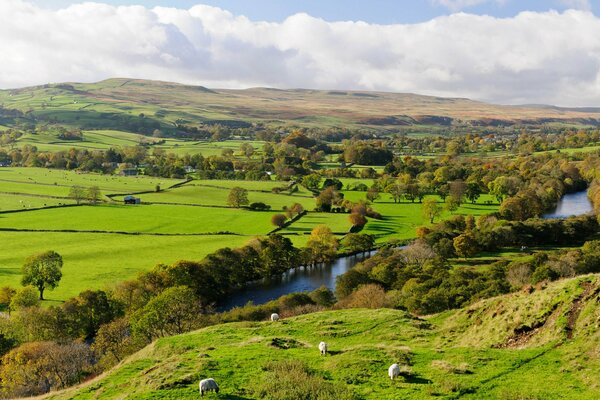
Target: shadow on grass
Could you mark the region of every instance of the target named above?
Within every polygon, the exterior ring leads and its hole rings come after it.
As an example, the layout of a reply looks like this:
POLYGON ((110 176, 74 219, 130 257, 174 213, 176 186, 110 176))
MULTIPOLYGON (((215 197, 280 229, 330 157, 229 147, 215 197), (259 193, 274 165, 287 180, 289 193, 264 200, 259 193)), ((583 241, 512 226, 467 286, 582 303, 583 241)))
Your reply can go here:
POLYGON ((431 384, 432 382, 431 380, 417 376, 408 376, 410 377, 406 377, 405 380, 407 383, 416 384, 431 384))

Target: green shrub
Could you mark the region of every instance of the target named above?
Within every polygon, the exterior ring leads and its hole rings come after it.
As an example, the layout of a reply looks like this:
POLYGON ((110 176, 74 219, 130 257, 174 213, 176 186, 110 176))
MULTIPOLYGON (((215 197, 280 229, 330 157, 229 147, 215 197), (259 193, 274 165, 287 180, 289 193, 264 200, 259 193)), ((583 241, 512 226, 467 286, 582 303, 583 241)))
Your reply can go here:
POLYGON ((322 377, 317 375, 306 366, 303 362, 295 360, 269 362, 264 368, 265 372, 261 381, 258 385, 255 391, 255 395, 259 398, 269 400, 328 400, 332 399, 341 400, 354 400, 360 398, 346 387, 328 382, 322 377))

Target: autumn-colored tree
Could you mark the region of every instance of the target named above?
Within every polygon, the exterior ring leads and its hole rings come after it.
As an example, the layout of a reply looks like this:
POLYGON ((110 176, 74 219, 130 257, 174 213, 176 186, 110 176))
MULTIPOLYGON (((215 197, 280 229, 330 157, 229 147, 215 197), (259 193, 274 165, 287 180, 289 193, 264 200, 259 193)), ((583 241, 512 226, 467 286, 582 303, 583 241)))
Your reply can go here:
POLYGON ((306 246, 309 251, 309 262, 313 264, 327 262, 334 260, 337 254, 338 241, 328 226, 324 225, 317 225, 312 231, 306 246))
POLYGON ((454 238, 453 243, 455 251, 458 256, 467 258, 472 256, 477 253, 478 249, 477 243, 475 239, 471 233, 464 233, 454 238))
POLYGON ((271 223, 275 226, 280 228, 284 226, 287 219, 288 218, 284 215, 282 214, 274 214, 271 219, 271 223))
POLYGON ((377 188, 373 187, 372 187, 368 189, 366 196, 367 200, 368 200, 371 202, 375 202, 380 196, 379 190, 377 188))
POLYGON ((367 222, 367 218, 363 215, 359 213, 351 213, 348 217, 349 220, 352 225, 352 226, 357 227, 364 226, 367 222))
POLYGON ((422 212, 425 219, 429 220, 430 223, 434 223, 434 219, 440 216, 442 210, 440 206, 437 202, 433 197, 428 197, 423 201, 422 206, 422 212))

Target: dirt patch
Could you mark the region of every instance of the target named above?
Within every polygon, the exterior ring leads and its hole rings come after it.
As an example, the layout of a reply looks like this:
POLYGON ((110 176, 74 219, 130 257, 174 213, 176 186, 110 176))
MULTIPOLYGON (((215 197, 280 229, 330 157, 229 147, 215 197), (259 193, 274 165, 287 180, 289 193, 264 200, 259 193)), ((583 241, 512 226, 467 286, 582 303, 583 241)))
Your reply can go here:
POLYGON ((492 346, 495 348, 521 348, 527 345, 529 341, 543 329, 546 327, 551 325, 556 319, 561 310, 557 303, 553 308, 546 313, 537 321, 532 324, 526 325, 522 325, 514 329, 512 336, 503 343, 492 346))
POLYGON ((572 339, 573 337, 575 326, 578 319, 579 315, 585 304, 585 301, 597 292, 600 288, 595 288, 591 282, 583 281, 585 282, 581 282, 581 287, 585 289, 582 294, 573 302, 567 314, 567 328, 566 326, 567 339, 572 339))
POLYGON ((303 343, 298 341, 292 338, 272 338, 270 345, 272 347, 285 350, 293 348, 299 348, 308 347, 303 343))

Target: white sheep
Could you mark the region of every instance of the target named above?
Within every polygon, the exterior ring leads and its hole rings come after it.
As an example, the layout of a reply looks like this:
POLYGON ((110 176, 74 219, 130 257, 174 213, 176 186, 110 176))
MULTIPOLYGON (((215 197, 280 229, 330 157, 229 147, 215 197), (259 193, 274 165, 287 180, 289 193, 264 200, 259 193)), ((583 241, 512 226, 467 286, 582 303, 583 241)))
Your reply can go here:
POLYGON ((199 382, 199 388, 201 396, 203 396, 205 392, 213 391, 217 393, 219 393, 219 387, 215 380, 212 378, 206 378, 208 379, 204 379, 199 382))
POLYGON ((395 363, 390 366, 388 370, 388 374, 391 380, 392 380, 400 375, 400 369, 399 365, 395 363))
POLYGON ((326 355, 327 353, 327 345, 326 343, 322 341, 319 345, 320 354, 322 355, 326 355))
POLYGON ((275 321, 274 322, 279 320, 280 318, 279 314, 275 313, 272 313, 271 316, 271 321, 275 321))

